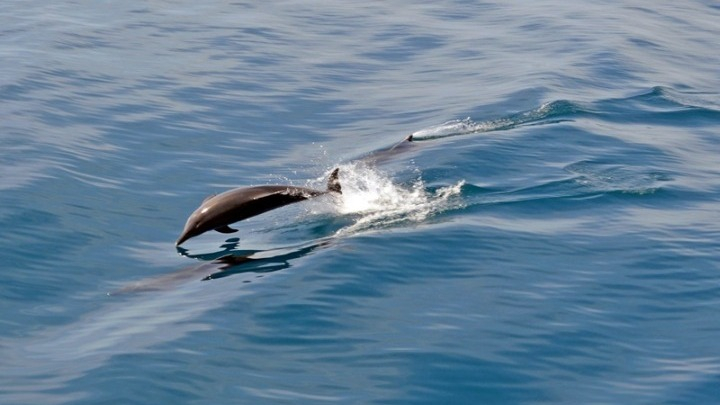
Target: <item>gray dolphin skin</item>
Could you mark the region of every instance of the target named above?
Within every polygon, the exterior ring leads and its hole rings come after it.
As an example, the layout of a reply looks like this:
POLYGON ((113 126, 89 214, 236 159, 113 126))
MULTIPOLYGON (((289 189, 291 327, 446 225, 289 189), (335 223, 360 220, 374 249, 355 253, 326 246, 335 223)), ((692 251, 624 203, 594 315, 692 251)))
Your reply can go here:
POLYGON ((338 178, 339 169, 335 168, 329 176, 326 190, 322 191, 308 188, 283 185, 268 185, 233 189, 207 198, 189 217, 183 231, 177 241, 176 246, 180 245, 189 239, 211 230, 215 230, 222 233, 232 233, 237 231, 228 225, 289 204, 330 193, 336 193, 341 194, 341 188, 338 178))
POLYGON ((415 143, 413 139, 413 135, 411 134, 398 143, 390 147, 372 152, 357 160, 370 164, 380 164, 385 163, 399 155, 412 149, 415 143))

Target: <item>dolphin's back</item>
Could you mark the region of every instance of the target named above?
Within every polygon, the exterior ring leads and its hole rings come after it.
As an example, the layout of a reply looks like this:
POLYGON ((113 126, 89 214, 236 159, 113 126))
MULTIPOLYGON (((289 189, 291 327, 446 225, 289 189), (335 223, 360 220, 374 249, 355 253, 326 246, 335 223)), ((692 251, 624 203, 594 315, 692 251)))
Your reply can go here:
POLYGON ((230 190, 217 195, 204 202, 200 209, 209 208, 206 212, 215 211, 219 214, 221 223, 228 224, 255 216, 270 210, 322 194, 325 192, 307 188, 283 186, 257 186, 230 190))

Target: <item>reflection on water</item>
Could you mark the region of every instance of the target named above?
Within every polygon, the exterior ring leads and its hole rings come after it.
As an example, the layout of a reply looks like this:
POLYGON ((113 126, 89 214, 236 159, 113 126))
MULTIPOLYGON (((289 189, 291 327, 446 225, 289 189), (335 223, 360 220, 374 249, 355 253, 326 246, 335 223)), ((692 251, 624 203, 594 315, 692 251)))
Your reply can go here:
POLYGON ((177 247, 178 252, 183 256, 201 261, 196 264, 165 275, 140 280, 120 288, 109 295, 114 295, 126 293, 165 290, 172 288, 177 288, 178 284, 195 280, 212 280, 243 273, 269 273, 291 267, 291 261, 307 255, 320 248, 326 247, 331 244, 332 239, 326 238, 304 244, 264 250, 243 250, 237 249, 239 238, 230 238, 218 251, 206 253, 190 254, 188 249, 177 247))
POLYGON ((274 272, 290 268, 293 261, 330 245, 333 240, 325 238, 305 244, 267 250, 236 250, 237 240, 231 240, 217 252, 195 255, 185 254, 201 262, 162 276, 149 278, 123 286, 109 294, 111 298, 105 304, 70 324, 43 329, 22 338, 22 343, 12 339, 0 339, 0 372, 9 382, 0 393, 0 403, 27 403, 39 400, 47 404, 61 403, 80 394, 63 397, 50 392, 63 388, 70 381, 84 376, 90 371, 102 366, 115 356, 144 352, 154 345, 178 339, 189 333, 208 329, 202 322, 202 315, 250 292, 242 290, 242 285, 274 272), (233 280, 210 284, 203 282, 233 275, 233 280))

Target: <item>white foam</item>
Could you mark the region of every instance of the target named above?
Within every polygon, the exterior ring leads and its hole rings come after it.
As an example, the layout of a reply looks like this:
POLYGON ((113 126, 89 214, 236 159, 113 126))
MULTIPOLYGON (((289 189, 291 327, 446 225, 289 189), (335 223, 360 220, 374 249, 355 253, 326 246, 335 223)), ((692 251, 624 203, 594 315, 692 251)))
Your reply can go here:
POLYGON ((454 120, 448 121, 442 124, 419 130, 413 133, 414 140, 428 140, 469 134, 490 131, 499 127, 508 125, 509 121, 503 119, 486 122, 476 122, 468 118, 461 120, 454 120))
POLYGON ((373 167, 361 164, 349 164, 340 167, 340 180, 343 192, 341 197, 337 198, 334 207, 338 215, 353 217, 353 222, 337 231, 335 235, 346 235, 372 229, 384 228, 398 223, 419 223, 435 213, 443 211, 460 203, 452 197, 459 195, 464 182, 432 191, 427 189, 420 175, 409 184, 397 184, 386 174, 373 167))

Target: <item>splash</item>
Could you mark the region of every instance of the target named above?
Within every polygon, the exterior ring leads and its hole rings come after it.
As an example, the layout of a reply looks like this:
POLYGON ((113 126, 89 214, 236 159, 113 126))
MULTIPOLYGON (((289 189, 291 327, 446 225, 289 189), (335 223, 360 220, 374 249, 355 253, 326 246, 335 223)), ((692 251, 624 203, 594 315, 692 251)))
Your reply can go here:
POLYGON ((437 213, 456 207, 462 204, 459 198, 464 181, 451 186, 443 187, 434 190, 428 189, 419 173, 409 184, 397 184, 386 174, 374 167, 358 163, 341 166, 341 181, 343 189, 342 198, 337 199, 334 209, 341 216, 352 219, 352 223, 336 231, 335 236, 343 236, 369 230, 386 228, 403 224, 418 223, 437 213))

